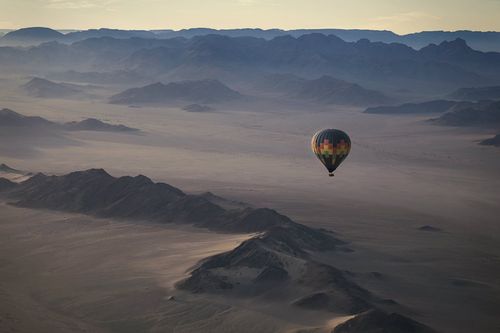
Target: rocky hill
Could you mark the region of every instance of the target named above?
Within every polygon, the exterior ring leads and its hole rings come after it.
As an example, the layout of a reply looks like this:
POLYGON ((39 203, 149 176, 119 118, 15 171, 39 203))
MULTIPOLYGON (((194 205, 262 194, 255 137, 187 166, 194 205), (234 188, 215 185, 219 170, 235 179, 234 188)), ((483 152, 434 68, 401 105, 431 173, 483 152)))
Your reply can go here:
POLYGON ((102 169, 92 169, 84 171, 75 172, 62 176, 47 176, 39 173, 25 182, 21 183, 15 190, 9 193, 9 197, 15 199, 16 205, 27 207, 43 207, 51 209, 83 213, 105 217, 138 218, 165 223, 187 223, 210 229, 228 232, 241 232, 246 233, 266 231, 274 227, 282 227, 293 232, 303 231, 313 239, 322 240, 317 245, 328 247, 327 243, 336 244, 338 243, 330 234, 307 228, 270 209, 264 208, 255 209, 244 206, 239 209, 226 209, 215 203, 214 196, 205 194, 195 195, 189 195, 176 188, 164 183, 155 183, 145 176, 127 177, 114 178, 102 169))
POLYGON ((1 164, 0 165, 0 182, 3 182, 0 186, 6 188, 7 186, 16 185, 14 184, 10 184, 10 182, 19 183, 28 179, 33 175, 29 172, 27 172, 19 170, 12 168, 7 165, 3 163, 1 164), (9 182, 6 182, 7 179, 9 182))
POLYGON ((360 314, 336 327, 332 333, 411 333, 436 333, 436 331, 429 327, 413 320, 405 316, 395 313, 388 313, 378 310, 370 310, 361 314, 360 314))
POLYGON ((64 123, 53 122, 41 117, 35 116, 25 116, 9 109, 2 109, 0 112, 0 127, 6 126, 11 127, 23 127, 33 129, 50 129, 54 130, 77 131, 85 130, 90 131, 126 132, 138 131, 138 129, 133 128, 118 124, 118 125, 106 123, 94 118, 88 118, 81 121, 75 121, 64 123))
POLYGON ((496 128, 500 127, 500 102, 482 102, 469 107, 456 109, 445 113, 439 117, 431 120, 430 121, 441 125, 467 127, 467 126, 488 127, 488 128, 492 127, 496 128))
POLYGON ((486 139, 480 142, 481 145, 489 145, 493 146, 500 147, 500 134, 498 134, 492 138, 486 139))
POLYGON ((303 100, 321 104, 353 105, 357 106, 376 105, 390 103, 391 99, 380 92, 373 90, 367 89, 357 84, 337 79, 331 76, 325 75, 317 79, 308 80, 291 74, 273 74, 271 75, 266 75, 258 81, 255 88, 269 92, 274 92, 282 95, 288 98, 303 100))
POLYGON ((67 84, 57 83, 41 78, 36 77, 20 87, 28 94, 33 97, 46 98, 63 98, 76 95, 81 92, 76 86, 67 84))
POLYGON ((238 99, 242 96, 237 92, 231 89, 217 80, 196 80, 192 81, 188 81, 172 82, 165 84, 159 82, 139 88, 134 88, 126 90, 110 98, 110 103, 117 104, 174 104, 180 102, 187 102, 204 104, 207 103, 218 103, 238 99))
POLYGON ((312 101, 323 104, 354 105, 376 105, 385 104, 391 102, 391 99, 377 91, 364 88, 359 85, 342 80, 336 79, 330 76, 323 76, 317 79, 305 81, 298 91, 291 95, 298 98, 312 101))
POLYGON ((57 124, 41 117, 35 116, 25 116, 18 113, 9 109, 0 109, 0 126, 33 127, 39 128, 42 127, 53 127, 57 124))

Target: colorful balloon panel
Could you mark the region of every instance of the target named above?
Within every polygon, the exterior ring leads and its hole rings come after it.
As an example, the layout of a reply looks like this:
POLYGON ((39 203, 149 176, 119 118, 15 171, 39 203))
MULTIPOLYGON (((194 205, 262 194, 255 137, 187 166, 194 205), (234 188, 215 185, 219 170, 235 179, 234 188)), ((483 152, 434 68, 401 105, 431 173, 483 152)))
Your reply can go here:
POLYGON ((326 129, 317 132, 312 138, 311 143, 312 149, 315 154, 327 169, 331 177, 337 168, 345 159, 349 153, 351 148, 351 142, 349 136, 343 131, 335 129, 326 129))

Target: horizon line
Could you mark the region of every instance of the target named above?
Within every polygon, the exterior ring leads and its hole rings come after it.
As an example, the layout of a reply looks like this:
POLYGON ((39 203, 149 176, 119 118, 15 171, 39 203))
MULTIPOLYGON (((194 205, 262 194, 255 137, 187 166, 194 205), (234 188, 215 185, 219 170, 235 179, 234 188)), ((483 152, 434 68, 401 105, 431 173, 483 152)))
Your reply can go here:
POLYGON ((6 28, 0 27, 0 30, 6 30, 13 31, 30 28, 46 28, 58 31, 82 31, 106 29, 128 31, 172 31, 177 32, 185 30, 200 29, 207 29, 219 31, 232 30, 247 30, 245 29, 268 31, 275 30, 284 31, 311 30, 333 30, 356 31, 370 31, 389 32, 401 36, 421 33, 430 32, 443 32, 447 33, 462 32, 491 33, 500 33, 500 31, 492 30, 472 30, 468 29, 446 30, 423 30, 405 33, 398 33, 394 31, 386 29, 353 28, 338 28, 332 27, 310 28, 298 28, 288 29, 275 27, 275 28, 245 27, 217 28, 203 26, 182 28, 177 29, 173 28, 154 28, 150 29, 144 28, 140 29, 132 28, 99 27, 87 28, 55 28, 47 26, 25 26, 27 27, 13 28, 6 28))

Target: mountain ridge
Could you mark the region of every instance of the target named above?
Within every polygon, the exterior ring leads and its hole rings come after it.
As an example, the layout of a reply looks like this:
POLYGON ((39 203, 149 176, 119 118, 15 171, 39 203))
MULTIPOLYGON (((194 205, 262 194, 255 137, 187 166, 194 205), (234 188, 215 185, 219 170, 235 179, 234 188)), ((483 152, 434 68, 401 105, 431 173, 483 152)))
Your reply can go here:
POLYGON ((228 87, 219 81, 211 79, 206 79, 202 80, 190 80, 170 82, 166 84, 159 82, 137 88, 132 88, 117 94, 110 97, 110 103, 115 104, 170 104, 178 102, 188 102, 206 104, 224 102, 239 99, 243 96, 236 91, 228 87))
MULTIPOLYGON (((19 184, 18 188, 8 194, 9 198, 14 199, 16 205, 24 207, 43 207, 51 209, 82 213, 103 217, 134 218, 141 218, 164 223, 188 223, 199 227, 226 232, 242 232, 246 233, 261 232, 273 227, 285 226, 294 230, 302 230, 303 226, 295 223, 288 218, 271 209, 265 208, 251 208, 243 205, 238 209, 225 209, 214 202, 213 195, 202 194, 198 195, 186 194, 177 188, 164 183, 155 183, 150 179, 142 175, 133 177, 127 176, 116 178, 110 175, 104 169, 90 169, 83 171, 77 171, 61 176, 49 176, 39 173, 19 184), (78 191, 74 192, 77 187, 78 191)), ((320 239, 322 234, 323 233, 312 233, 313 237, 320 239)), ((327 235, 325 239, 330 239, 327 235)))
POLYGON ((89 118, 79 121, 74 121, 62 123, 53 122, 38 116, 26 116, 9 109, 3 108, 5 109, 0 109, 0 127, 5 126, 24 127, 32 129, 51 129, 69 131, 80 131, 84 130, 93 131, 127 132, 132 132, 139 131, 138 129, 129 127, 119 124, 118 125, 106 123, 94 118, 89 118))
POLYGON ((466 127, 471 126, 490 128, 500 128, 500 101, 480 101, 482 102, 474 103, 467 107, 459 108, 450 110, 437 118, 431 119, 429 121, 440 125, 466 127))
MULTIPOLYGON (((42 39, 50 41, 58 40, 66 43, 70 43, 93 37, 111 37, 120 38, 143 37, 164 39, 180 37, 189 38, 211 34, 217 34, 232 37, 252 37, 270 39, 280 36, 287 35, 298 37, 305 34, 314 33, 333 34, 347 41, 353 42, 363 39, 368 39, 374 42, 397 43, 403 43, 415 49, 419 49, 432 43, 436 44, 458 38, 462 38, 475 48, 482 51, 500 51, 500 32, 490 31, 475 31, 467 30, 445 31, 424 31, 405 34, 397 34, 388 30, 346 29, 331 28, 319 29, 296 29, 288 30, 275 28, 267 29, 252 28, 230 29, 195 28, 176 30, 167 29, 151 30, 127 30, 103 28, 99 29, 91 29, 66 32, 63 36, 54 34, 48 39, 42 39)), ((41 42, 35 39, 30 44, 35 44, 41 42)), ((23 29, 8 31, 6 33, 22 30, 23 29)), ((46 29, 55 30, 40 27, 35 29, 46 29)))
MULTIPOLYGON (((194 226, 221 232, 254 234, 248 239, 232 250, 203 259, 189 272, 189 276, 176 284, 176 288, 194 293, 211 293, 272 300, 288 306, 339 314, 355 314, 376 309, 385 320, 376 320, 372 327, 383 327, 387 324, 386 315, 379 307, 386 307, 389 302, 378 297, 359 285, 351 279, 351 274, 317 260, 316 254, 320 252, 350 251, 345 242, 337 238, 332 232, 299 224, 269 208, 223 208, 207 199, 216 197, 212 194, 192 195, 165 183, 156 183, 143 175, 114 177, 102 169, 89 169, 84 171, 76 171, 60 176, 49 176, 39 173, 18 184, 0 180, 0 193, 2 198, 19 207, 40 208, 79 213, 100 217, 168 223, 187 223, 194 226)), ((408 318, 402 321, 422 326, 408 318)))
POLYGON ((230 37, 218 35, 199 36, 191 38, 153 39, 135 38, 127 39, 116 39, 109 37, 91 38, 68 45, 52 42, 25 49, 0 47, 0 68, 11 71, 17 68, 25 71, 43 64, 48 72, 58 71, 64 66, 75 71, 129 71, 161 81, 163 77, 174 76, 176 80, 199 79, 205 77, 222 77, 234 81, 246 79, 250 76, 272 72, 292 74, 308 78, 330 75, 339 79, 364 85, 375 80, 381 84, 430 89, 435 86, 447 91, 466 85, 470 86, 498 84, 498 75, 500 71, 500 53, 490 52, 486 53, 462 48, 460 54, 453 52, 461 42, 448 42, 418 51, 403 44, 390 44, 360 40, 356 42, 347 42, 333 35, 324 35, 316 33, 297 37, 281 36, 268 40, 251 37, 230 37))

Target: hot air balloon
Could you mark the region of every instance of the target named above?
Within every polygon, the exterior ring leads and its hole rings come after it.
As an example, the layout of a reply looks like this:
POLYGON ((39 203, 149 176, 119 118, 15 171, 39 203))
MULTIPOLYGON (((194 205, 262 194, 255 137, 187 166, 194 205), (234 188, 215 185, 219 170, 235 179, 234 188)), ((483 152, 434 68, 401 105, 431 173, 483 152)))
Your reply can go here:
POLYGON ((318 131, 312 138, 311 145, 314 153, 327 169, 330 177, 334 176, 333 173, 337 168, 345 159, 349 153, 351 148, 351 142, 349 136, 343 131, 335 129, 326 129, 318 131))

